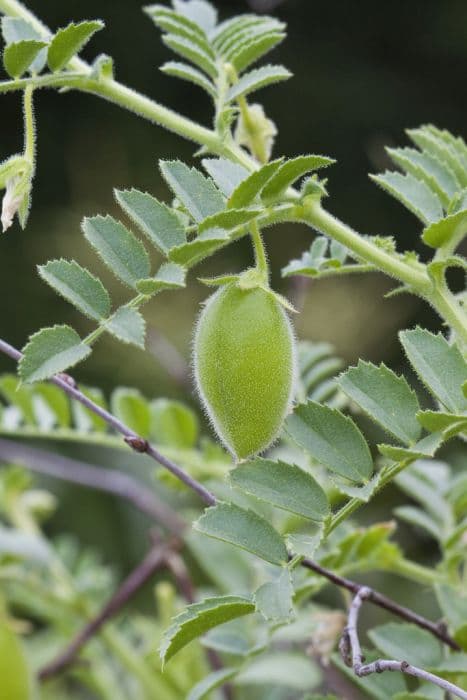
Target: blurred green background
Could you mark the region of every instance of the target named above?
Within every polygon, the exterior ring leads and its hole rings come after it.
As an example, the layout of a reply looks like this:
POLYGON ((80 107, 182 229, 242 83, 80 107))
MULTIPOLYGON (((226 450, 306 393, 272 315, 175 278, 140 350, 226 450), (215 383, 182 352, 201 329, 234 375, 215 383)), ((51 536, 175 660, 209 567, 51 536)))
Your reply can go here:
MULTIPOLYGON (((329 172, 330 210, 364 233, 395 235, 400 250, 414 247, 424 257, 417 221, 368 180, 367 174, 389 167, 383 145, 406 144, 404 129, 429 121, 466 137, 467 94, 463 87, 467 61, 467 4, 459 0, 394 0, 390 3, 295 0, 286 0, 274 12, 289 24, 289 39, 271 55, 271 61, 284 63, 296 75, 291 81, 257 95, 280 128, 275 154, 324 153, 339 161, 329 172)), ((41 92, 37 95, 38 163, 30 222, 25 233, 16 225, 0 238, 0 336, 21 347, 31 332, 54 323, 71 323, 79 332, 88 331, 87 322, 45 285, 36 274, 36 265, 60 256, 73 257, 101 275, 116 300, 126 294, 91 253, 80 231, 82 216, 108 212, 119 216, 111 188, 137 187, 163 198, 169 195, 156 167, 159 158, 191 159, 192 145, 98 98, 74 93, 41 92)), ((333 342, 339 355, 350 363, 361 357, 399 367, 403 361, 396 334, 398 329, 420 322, 429 328, 439 328, 439 321, 423 303, 405 295, 383 300, 392 283, 379 275, 315 282, 304 287, 280 279, 280 268, 310 245, 312 238, 308 229, 277 227, 266 234, 276 288, 289 296, 303 295, 303 312, 295 319, 299 337, 333 342)), ((141 12, 140 3, 121 0, 30 0, 28 4, 52 29, 83 18, 101 17, 108 25, 83 52, 89 60, 102 51, 114 57, 118 79, 207 125, 211 119, 211 104, 197 88, 159 73, 158 66, 171 57, 150 20, 141 12)), ((126 347, 104 336, 89 361, 75 372, 79 380, 108 390, 121 384, 140 388, 148 396, 179 396, 196 405, 193 389, 175 380, 156 356, 169 356, 174 374, 189 361, 192 328, 201 301, 209 293, 193 276, 186 291, 162 294, 146 308, 150 329, 149 353, 126 347)), ((76 490, 54 485, 64 499, 54 525, 74 531, 93 544, 106 544, 106 555, 126 565, 138 556, 132 544, 137 538, 111 499, 87 493, 75 500, 76 490), (86 508, 86 520, 79 508, 66 508, 79 502, 86 508)), ((0 160, 21 149, 22 125, 19 95, 1 96, 0 160)), ((239 241, 198 268, 200 276, 244 269, 252 260, 248 241, 239 241)), ((249 10, 246 0, 223 0, 217 3, 222 16, 249 10)), ((10 362, 0 357, 0 371, 13 369, 10 362)), ((83 455, 97 463, 100 455, 83 455)))

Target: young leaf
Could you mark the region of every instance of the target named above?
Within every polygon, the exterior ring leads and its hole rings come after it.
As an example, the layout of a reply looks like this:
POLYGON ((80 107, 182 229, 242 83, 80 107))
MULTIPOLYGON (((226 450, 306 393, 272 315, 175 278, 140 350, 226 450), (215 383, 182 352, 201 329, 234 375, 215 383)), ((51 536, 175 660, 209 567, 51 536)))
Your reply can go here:
POLYGON ((322 525, 315 530, 314 534, 291 534, 287 535, 287 543, 293 554, 299 554, 297 555, 313 558, 323 539, 324 533, 324 529, 322 525))
POLYGON ((399 337, 408 358, 421 380, 433 395, 450 411, 455 413, 467 410, 467 402, 462 390, 462 385, 467 379, 467 365, 456 345, 450 345, 441 334, 436 335, 420 328, 401 332, 399 337))
POLYGON ((225 205, 224 197, 217 189, 212 181, 194 168, 190 168, 180 161, 161 161, 160 168, 163 176, 177 197, 186 208, 196 222, 200 222, 224 209, 225 205))
POLYGON ((428 126, 425 126, 418 129, 408 130, 407 133, 409 137, 422 151, 427 153, 436 158, 449 167, 454 173, 463 188, 467 186, 467 170, 458 143, 456 148, 443 137, 441 132, 428 126))
POLYGON ((83 313, 91 318, 99 321, 107 317, 110 312, 110 297, 100 280, 76 262, 61 259, 50 261, 46 265, 38 266, 39 275, 54 289, 83 313))
POLYGON ((56 326, 43 329, 32 335, 23 351, 23 355, 18 364, 19 375, 22 381, 30 383, 47 379, 75 365, 87 357, 91 351, 90 347, 82 343, 80 337, 70 326, 56 326))
POLYGON ((443 215, 442 205, 437 195, 429 189, 427 185, 422 181, 418 180, 410 174, 405 175, 395 172, 387 172, 380 175, 370 175, 371 179, 379 185, 391 195, 397 199, 426 225, 439 220, 443 215))
POLYGON ((169 262, 162 265, 159 269, 155 277, 140 280, 136 283, 136 287, 139 292, 148 295, 152 295, 165 289, 179 289, 185 287, 186 269, 179 265, 169 262))
POLYGON ((85 237, 95 249, 112 272, 124 283, 131 287, 136 288, 136 282, 140 279, 149 277, 150 270, 150 261, 143 244, 126 228, 112 217, 107 215, 88 218, 83 219, 82 227, 85 237))
POLYGON ((467 414, 456 414, 441 412, 426 410, 428 411, 419 411, 417 414, 417 419, 421 425, 427 430, 431 432, 435 432, 448 430, 449 431, 455 427, 461 432, 467 430, 467 414))
POLYGON ((187 700, 204 700, 210 696, 211 692, 220 687, 232 679, 238 672, 238 668, 222 668, 219 670, 213 672, 203 679, 192 689, 187 697, 187 700))
MULTIPOLYGON (((42 42, 44 37, 30 24, 25 20, 18 18, 3 16, 1 22, 2 32, 6 45, 17 43, 27 40, 34 40, 42 42)), ((46 64, 47 53, 44 47, 38 54, 30 66, 31 73, 40 73, 46 64)))
POLYGON ((203 159, 202 164, 215 183, 218 188, 228 199, 235 189, 249 174, 247 170, 242 166, 229 160, 221 158, 203 159))
POLYGON ((277 565, 282 565, 286 563, 288 558, 287 550, 279 533, 264 519, 252 511, 243 509, 231 503, 220 503, 215 506, 207 509, 193 526, 197 530, 211 537, 225 541, 248 551, 265 560, 277 565))
MULTIPOLYGON (((93 412, 80 403, 74 401, 70 403, 73 416, 74 425, 78 431, 84 433, 91 432, 106 433, 108 430, 108 426, 104 419, 93 412)), ((101 408, 107 409, 107 402, 102 391, 93 387, 88 387, 80 385, 80 389, 82 393, 101 408)))
POLYGON ((228 207, 234 209, 240 209, 251 205, 282 164, 284 158, 280 158, 265 165, 250 175, 239 184, 232 193, 228 201, 228 207))
POLYGON ((167 399, 156 399, 150 403, 151 423, 151 437, 160 445, 165 445, 182 449, 187 449, 194 448, 198 440, 199 428, 198 421, 195 413, 181 402, 167 399))
POLYGON ((208 598, 201 602, 189 606, 173 620, 172 625, 165 633, 160 646, 160 656, 165 665, 174 655, 194 639, 198 638, 210 630, 231 620, 250 614, 255 611, 255 606, 249 598, 228 595, 214 598, 208 598))
POLYGON ((143 8, 146 13, 153 20, 155 24, 163 29, 165 29, 164 25, 169 22, 172 26, 176 25, 180 29, 178 30, 185 29, 189 36, 197 35, 198 38, 207 40, 205 32, 197 23, 193 21, 184 13, 182 7, 180 12, 175 11, 164 5, 155 4, 143 8))
POLYGON ((198 228, 199 233, 215 228, 220 228, 226 230, 230 230, 242 225, 246 224, 259 216, 264 211, 261 209, 228 209, 230 210, 223 211, 206 218, 200 224, 198 228))
MULTIPOLYGON (((247 698, 259 698, 262 688, 285 689, 304 692, 319 686, 322 682, 321 673, 315 664, 310 663, 310 659, 300 652, 275 651, 269 654, 263 654, 255 658, 245 667, 241 670, 235 680, 235 685, 244 686, 248 689, 247 698)), ((296 692, 284 694, 279 694, 279 698, 298 697, 296 692)), ((272 700, 274 692, 269 690, 265 697, 272 700)))
POLYGON ((386 623, 369 631, 369 637, 373 643, 386 657, 408 662, 422 668, 431 668, 439 664, 442 659, 442 652, 440 644, 429 632, 411 624, 386 623))
POLYGON ((194 83, 206 91, 211 97, 216 98, 216 89, 214 85, 202 72, 190 65, 182 62, 169 61, 160 68, 161 71, 171 76, 175 77, 194 83))
POLYGON ((412 506, 402 506, 394 509, 394 514, 401 520, 413 526, 421 528, 427 532, 437 541, 442 542, 442 531, 438 522, 423 510, 412 506))
POLYGON ((254 600, 257 611, 261 613, 266 620, 273 622, 285 622, 290 621, 294 614, 292 600, 294 591, 292 584, 290 571, 286 566, 276 579, 265 583, 254 593, 254 600))
POLYGON ((115 312, 105 325, 106 330, 124 343, 132 344, 144 349, 145 345, 146 324, 144 319, 140 312, 127 306, 122 306, 115 312))
POLYGON ((166 205, 160 202, 150 195, 134 189, 121 191, 115 189, 115 198, 125 212, 156 247, 165 255, 174 247, 182 245, 186 242, 186 235, 183 227, 177 215, 166 205))
POLYGON ((449 242, 458 235, 460 231, 467 233, 467 210, 463 210, 448 216, 436 222, 432 223, 423 230, 422 238, 426 244, 434 248, 438 248, 449 242))
POLYGON ((172 249, 169 254, 169 259, 182 266, 189 268, 193 266, 216 251, 225 246, 228 241, 228 237, 223 235, 222 230, 216 230, 214 238, 197 238, 183 245, 172 249))
POLYGON ((270 32, 262 33, 255 37, 253 37, 249 40, 241 43, 239 47, 235 46, 232 51, 228 51, 226 55, 228 59, 234 66, 237 72, 241 73, 247 68, 269 52, 276 46, 284 40, 285 34, 279 31, 272 31, 270 32))
POLYGON ((94 21, 84 21, 78 24, 71 23, 66 27, 59 30, 51 40, 48 51, 47 59, 50 70, 54 72, 64 69, 74 55, 80 52, 94 34, 104 28, 104 23, 98 19, 94 21))
POLYGON ((5 49, 3 59, 6 72, 15 79, 21 77, 27 71, 40 51, 47 45, 45 42, 33 39, 29 39, 9 44, 5 49))
POLYGON ((338 380, 343 391, 375 421, 391 434, 403 443, 410 444, 418 440, 421 433, 420 425, 417 421, 416 414, 420 407, 415 393, 409 386, 405 378, 398 376, 383 364, 378 367, 374 365, 360 361, 357 367, 350 368, 338 380))
POLYGON ((118 388, 113 393, 111 399, 111 409, 113 413, 139 435, 144 438, 149 438, 151 430, 151 413, 149 405, 140 392, 134 389, 118 388))
POLYGON ((371 475, 373 468, 373 463, 368 445, 360 431, 353 421, 338 411, 311 401, 297 406, 293 414, 287 418, 285 428, 288 435, 300 446, 310 453, 315 460, 341 476, 357 483, 366 482, 371 475))
POLYGON ((16 407, 20 410, 22 422, 31 425, 36 425, 36 419, 33 398, 33 389, 26 385, 22 385, 17 376, 12 374, 4 374, 0 376, 0 396, 4 398, 8 405, 16 407))
POLYGON ((232 101, 241 96, 245 96, 253 92, 272 84, 283 81, 291 77, 291 73, 287 69, 282 66, 272 65, 267 65, 243 75, 238 82, 231 87, 227 95, 227 100, 232 101))
POLYGON ((236 487, 255 497, 265 501, 277 507, 315 521, 320 521, 325 519, 329 512, 329 506, 326 495, 321 487, 311 475, 295 465, 279 461, 275 462, 264 459, 259 458, 243 464, 230 471, 229 476, 231 483, 236 487))
POLYGON ((327 167, 335 162, 332 158, 316 155, 306 155, 289 160, 282 164, 269 181, 262 192, 262 199, 265 201, 271 201, 277 199, 297 180, 309 172, 322 168, 327 167))
POLYGON ((442 433, 433 433, 423 438, 412 446, 408 448, 383 444, 378 444, 378 449, 381 454, 395 461, 412 460, 430 457, 434 457, 437 451, 443 442, 444 438, 442 433))
POLYGON ((217 11, 213 5, 205 0, 191 0, 187 2, 184 0, 173 0, 173 7, 178 13, 199 27, 204 32, 208 34, 214 29, 217 23, 217 11))

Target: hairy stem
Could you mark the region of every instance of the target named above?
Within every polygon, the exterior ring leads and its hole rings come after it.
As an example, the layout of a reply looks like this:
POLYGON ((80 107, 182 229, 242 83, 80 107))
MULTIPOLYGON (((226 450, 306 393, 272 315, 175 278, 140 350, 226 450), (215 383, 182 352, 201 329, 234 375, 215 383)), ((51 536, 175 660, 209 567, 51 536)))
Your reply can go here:
POLYGON ((265 281, 267 281, 269 277, 269 267, 262 235, 257 223, 255 221, 251 226, 251 234, 254 250, 257 269, 261 274, 265 281))

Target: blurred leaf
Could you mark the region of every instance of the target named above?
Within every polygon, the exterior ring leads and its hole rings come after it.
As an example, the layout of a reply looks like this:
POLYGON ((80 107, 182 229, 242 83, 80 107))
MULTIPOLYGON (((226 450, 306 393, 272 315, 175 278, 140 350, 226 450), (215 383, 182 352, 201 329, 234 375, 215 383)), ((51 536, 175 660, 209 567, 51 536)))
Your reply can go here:
POLYGON ((102 320, 110 314, 110 297, 100 280, 76 262, 61 259, 49 261, 46 265, 38 266, 39 275, 55 290, 84 314, 96 320, 102 320))
POLYGON ((225 209, 225 202, 223 196, 217 189, 211 179, 205 177, 201 172, 194 168, 190 168, 180 161, 160 161, 160 168, 163 176, 167 183, 197 223, 225 209))
POLYGON ((329 506, 326 495, 316 480, 309 474, 297 466, 280 461, 276 462, 259 458, 254 460, 244 463, 229 472, 230 481, 236 487, 255 497, 285 510, 316 521, 324 520, 329 512, 329 506))
POLYGON ((385 657, 408 662, 416 666, 424 668, 430 668, 438 665, 442 659, 442 652, 440 644, 431 633, 411 624, 388 623, 372 629, 368 633, 372 642, 385 657))
POLYGON ((224 668, 213 672, 197 684, 190 692, 186 700, 203 700, 209 696, 212 691, 222 686, 234 677, 239 670, 235 668, 224 668))
POLYGON ((118 388, 112 393, 111 400, 111 409, 113 414, 123 422, 132 430, 143 438, 149 438, 151 431, 151 411, 148 403, 137 389, 118 388))
POLYGON ((368 481, 373 469, 373 463, 368 445, 360 431, 352 420, 336 410, 309 400, 307 403, 297 406, 293 414, 287 418, 285 428, 288 435, 301 447, 311 454, 313 459, 340 475, 356 483, 368 481))
POLYGON ((22 644, 19 638, 10 628, 4 620, 0 620, 0 676, 2 679, 2 686, 1 691, 5 700, 31 700, 36 695, 36 691, 32 671, 30 667, 22 644))
POLYGON ((273 622, 286 622, 291 620, 294 615, 292 598, 294 592, 292 584, 290 571, 288 568, 284 568, 276 579, 267 582, 257 589, 254 595, 254 600, 257 611, 261 613, 266 620, 273 622))
POLYGON ((227 53, 227 58, 234 66, 236 70, 240 73, 272 50, 276 46, 284 40, 285 34, 279 31, 260 32, 255 36, 249 36, 247 40, 233 46, 227 53))
POLYGON ((227 100, 230 101, 237 99, 241 96, 245 96, 264 87, 283 81, 291 77, 292 74, 284 67, 279 65, 267 65, 243 75, 238 82, 231 87, 227 95, 227 100))
POLYGON ((348 369, 339 379, 339 383, 344 392, 371 418, 403 443, 410 444, 418 440, 422 429, 416 419, 416 414, 420 407, 415 393, 409 386, 404 377, 398 376, 382 363, 379 367, 359 360, 358 366, 348 369))
POLYGON ((112 217, 108 215, 88 218, 83 219, 82 227, 85 237, 94 248, 111 271, 125 284, 136 289, 136 281, 149 277, 150 271, 150 261, 143 244, 126 228, 112 217))
MULTIPOLYGON (((80 403, 73 401, 71 407, 76 428, 80 432, 107 432, 108 426, 104 419, 88 409, 80 403)), ((107 403, 101 390, 96 388, 88 387, 80 385, 80 391, 87 397, 101 408, 107 409, 107 403)))
POLYGON ((0 561, 9 558, 36 562, 43 565, 50 562, 52 555, 51 550, 46 540, 37 535, 23 532, 10 528, 6 528, 0 525, 0 561))
POLYGON ((255 688, 263 685, 270 688, 279 686, 304 691, 317 687, 321 682, 321 675, 318 669, 309 658, 302 654, 294 652, 275 652, 255 658, 234 680, 234 685, 245 686, 255 688))
POLYGON ((255 608, 250 599, 238 596, 220 596, 215 598, 208 598, 201 602, 188 606, 181 614, 174 618, 172 625, 165 633, 160 648, 160 655, 163 663, 167 663, 173 656, 190 642, 204 634, 211 629, 228 621, 254 612, 255 608))
POLYGON ((81 339, 71 327, 65 325, 57 326, 43 329, 32 335, 23 350, 23 355, 18 364, 19 375, 22 381, 29 383, 47 379, 75 365, 87 357, 91 351, 90 347, 82 343, 81 339))
POLYGON ((144 349, 145 345, 145 338, 146 326, 144 318, 138 310, 125 306, 123 306, 116 310, 116 311, 105 325, 105 329, 124 343, 132 344, 144 349))
POLYGON ((437 599, 444 618, 452 631, 456 639, 462 648, 467 651, 467 596, 464 591, 458 589, 448 584, 437 584, 435 588, 437 599))
POLYGON ((217 22, 217 11, 213 5, 205 0, 191 0, 187 2, 184 0, 173 0, 173 4, 174 8, 178 13, 197 25, 198 25, 203 32, 210 33, 214 28, 217 22))
POLYGON ((228 199, 236 188, 249 174, 247 170, 242 166, 229 160, 221 158, 202 159, 202 164, 215 183, 218 188, 228 199))
POLYGON ((454 412, 467 410, 467 400, 463 394, 462 387, 467 378, 467 365, 456 345, 450 345, 444 337, 440 334, 435 335, 421 328, 417 328, 413 330, 404 331, 399 334, 400 340, 408 358, 421 380, 434 396, 440 400, 448 410, 454 412))
POLYGON ((186 270, 182 267, 174 263, 164 263, 159 269, 155 277, 141 280, 136 283, 137 290, 141 293, 151 295, 166 289, 179 289, 185 287, 186 270))
MULTIPOLYGON (((357 677, 352 669, 346 666, 339 656, 335 654, 332 659, 334 665, 354 684, 366 695, 375 700, 393 700, 398 693, 406 692, 406 683, 403 674, 388 673, 380 674, 375 674, 362 678, 357 677)), ((363 650, 367 664, 379 658, 376 654, 363 650)))
POLYGON ((47 59, 50 70, 55 72, 64 69, 74 55, 80 52, 94 34, 98 31, 104 28, 104 23, 98 19, 93 21, 85 21, 78 24, 72 23, 66 27, 59 30, 51 40, 48 52, 47 59))
POLYGON ((457 142, 455 148, 451 140, 453 137, 447 132, 443 132, 429 125, 417 129, 407 130, 408 137, 424 152, 436 158, 448 166, 452 170, 463 187, 467 186, 467 172, 461 156, 461 140, 457 142))
POLYGON ((316 529, 315 534, 302 534, 298 533, 288 534, 286 538, 289 547, 293 553, 306 557, 313 558, 323 539, 324 533, 323 527, 321 526, 316 529))
POLYGON ((454 414, 442 412, 431 411, 419 411, 417 414, 417 419, 422 426, 427 430, 431 432, 443 431, 448 430, 451 435, 451 430, 455 430, 455 432, 462 432, 467 430, 467 415, 463 414, 454 414))
POLYGON ((439 522, 438 522, 421 509, 411 506, 400 506, 394 510, 395 515, 401 520, 414 526, 421 528, 430 534, 435 540, 440 541, 442 538, 442 533, 439 522))
POLYGON ((207 509, 204 513, 193 525, 196 530, 204 534, 224 541, 246 550, 265 560, 277 565, 283 565, 288 561, 288 555, 285 545, 280 535, 266 520, 250 510, 246 510, 230 503, 220 503, 215 506, 207 509))
POLYGON ((316 155, 304 155, 287 161, 283 163, 268 182, 262 192, 262 198, 266 201, 273 201, 280 198, 290 185, 292 185, 301 177, 310 172, 320 168, 327 167, 335 162, 332 158, 316 155))
POLYGON ((199 428, 196 414, 186 406, 180 402, 163 398, 154 400, 150 403, 151 425, 150 435, 159 445, 164 445, 185 449, 193 448, 197 444, 199 428))
POLYGON ((173 248, 186 242, 186 235, 178 217, 166 204, 162 203, 147 193, 134 189, 129 190, 115 190, 115 198, 119 204, 130 218, 156 247, 165 255, 173 248))
POLYGON ((216 65, 213 59, 207 51, 200 47, 199 43, 185 37, 175 34, 167 34, 162 37, 162 41, 177 54, 194 64, 208 75, 214 80, 218 77, 218 73, 216 65))
POLYGON ((397 199, 426 225, 440 220, 443 215, 442 205, 437 195, 429 189, 426 184, 409 174, 403 175, 397 172, 385 172, 384 174, 378 175, 370 175, 371 179, 379 185, 390 194, 397 199))
POLYGON ((6 71, 12 78, 20 78, 27 70, 31 65, 38 54, 47 44, 45 42, 32 39, 28 39, 9 44, 5 49, 3 57, 4 65, 6 71))
POLYGON ((33 389, 26 385, 22 385, 19 378, 13 374, 2 374, 0 377, 0 394, 8 404, 16 406, 20 409, 23 421, 27 424, 35 425, 36 421, 33 400, 33 389))
POLYGON ((228 201, 228 207, 234 209, 242 208, 251 205, 282 164, 284 158, 281 158, 264 165, 258 170, 254 172, 242 181, 238 185, 232 193, 228 201))
POLYGON ((387 151, 393 161, 403 169, 417 179, 423 181, 441 200, 444 207, 448 207, 450 201, 455 194, 461 189, 461 185, 450 167, 438 158, 426 152, 421 152, 412 148, 388 148, 387 151))

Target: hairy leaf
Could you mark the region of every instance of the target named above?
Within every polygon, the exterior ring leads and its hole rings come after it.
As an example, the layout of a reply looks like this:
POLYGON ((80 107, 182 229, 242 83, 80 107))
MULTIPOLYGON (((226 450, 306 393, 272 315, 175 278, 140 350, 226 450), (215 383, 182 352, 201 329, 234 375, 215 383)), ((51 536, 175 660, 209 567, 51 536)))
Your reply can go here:
POLYGON ((80 52, 94 34, 98 31, 104 28, 104 23, 98 19, 93 21, 85 21, 78 24, 72 23, 66 27, 59 30, 51 40, 47 57, 48 64, 51 71, 58 71, 64 69, 74 55, 80 52))
POLYGON ((450 345, 441 334, 435 335, 419 327, 413 330, 400 332, 400 339, 408 358, 421 380, 434 396, 450 411, 455 412, 467 410, 467 401, 462 390, 462 385, 467 379, 467 365, 456 345, 450 345))
MULTIPOLYGON (((6 45, 8 45, 28 40, 43 41, 43 37, 34 27, 25 20, 18 18, 3 16, 1 22, 2 32, 6 45)), ((34 73, 40 73, 44 67, 47 59, 47 52, 44 47, 38 54, 30 66, 30 71, 34 73)))
POLYGON ((231 471, 229 477, 232 484, 247 493, 284 510, 297 514, 315 521, 322 521, 329 514, 329 506, 326 495, 320 485, 311 475, 295 465, 280 461, 276 462, 264 459, 258 458, 252 461, 242 464, 231 471))
POLYGON ((246 510, 230 503, 220 503, 215 506, 207 509, 193 526, 197 530, 211 537, 225 541, 248 551, 265 560, 277 565, 286 564, 288 557, 286 547, 280 535, 267 521, 250 510, 246 510))
POLYGON ((99 254, 104 262, 121 281, 131 287, 136 288, 136 282, 140 279, 148 277, 150 272, 150 261, 143 244, 122 224, 112 217, 108 216, 97 216, 84 219, 82 225, 83 231, 86 238, 99 254))
POLYGON ((141 293, 151 295, 166 289, 179 289, 185 287, 186 270, 178 264, 169 262, 162 265, 159 269, 155 277, 139 280, 136 284, 137 290, 141 293))
POLYGON ((382 444, 378 444, 378 450, 385 456, 395 461, 412 460, 427 457, 434 457, 439 448, 442 444, 444 439, 442 433, 433 433, 425 437, 410 447, 404 447, 382 444))
POLYGON ((194 639, 198 638, 210 630, 228 621, 254 612, 255 606, 249 598, 237 596, 220 596, 215 598, 208 598, 201 602, 188 606, 182 613, 175 617, 171 626, 165 633, 160 648, 160 655, 163 663, 167 663, 174 655, 194 639))
POLYGON ((225 207, 224 197, 217 189, 211 179, 207 178, 195 168, 191 168, 179 161, 161 161, 160 166, 162 174, 168 184, 196 222, 201 222, 206 218, 222 211, 225 207))
POLYGON ((284 159, 280 158, 265 165, 250 175, 239 184, 232 193, 228 201, 228 207, 234 209, 240 209, 248 206, 252 204, 282 164, 284 159))
POLYGON ((105 325, 107 331, 125 343, 132 344, 144 349, 145 343, 146 324, 144 319, 140 312, 127 306, 121 306, 113 315, 105 325))
POLYGON ((49 285, 86 315, 96 320, 101 320, 109 316, 111 303, 109 295, 100 280, 76 262, 61 259, 50 261, 44 265, 38 267, 39 274, 49 285))
POLYGON ((382 363, 379 367, 360 361, 357 367, 349 368, 339 379, 339 383, 344 392, 368 414, 372 419, 378 423, 386 430, 403 443, 410 444, 418 440, 421 433, 420 425, 417 421, 416 414, 420 409, 416 394, 409 386, 404 377, 399 377, 382 363))
POLYGON ((335 162, 332 158, 316 155, 305 155, 287 161, 281 165, 266 185, 261 196, 266 201, 278 199, 286 190, 290 186, 297 180, 306 174, 320 168, 327 167, 335 162))
POLYGON ((380 175, 370 175, 371 179, 379 185, 390 194, 397 199, 422 221, 426 225, 439 220, 443 215, 442 205, 437 195, 429 189, 425 182, 418 180, 410 174, 405 175, 395 172, 387 172, 380 175))
POLYGON ((197 42, 182 36, 173 34, 169 34, 162 37, 163 42, 176 53, 193 63, 213 79, 217 78, 218 73, 216 65, 209 53, 202 49, 197 42))
POLYGON ((181 15, 193 23, 199 26, 202 31, 209 34, 214 28, 217 22, 217 11, 213 5, 205 0, 191 0, 187 2, 184 0, 173 0, 174 9, 181 15))
POLYGON ((448 216, 436 222, 432 223, 423 230, 422 238, 426 244, 434 248, 438 248, 448 243, 459 236, 467 234, 467 210, 463 210, 448 216))
POLYGON ((202 164, 215 183, 218 188, 228 199, 236 188, 249 174, 247 170, 242 166, 229 160, 220 158, 214 159, 203 159, 202 164))
POLYGON ((242 225, 244 225, 256 218, 264 211, 260 209, 228 209, 230 210, 220 212, 203 220, 198 227, 199 233, 215 228, 220 228, 226 230, 230 230, 242 225))
POLYGON ((357 483, 366 482, 371 475, 373 468, 372 458, 367 444, 362 434, 353 421, 338 411, 309 400, 306 404, 299 405, 291 416, 287 418, 285 428, 288 435, 300 446, 310 453, 314 459, 339 475, 357 483))
POLYGON ((388 147, 387 151, 393 161, 408 173, 417 179, 423 181, 431 189, 435 192, 442 202, 444 207, 448 207, 451 198, 462 188, 454 173, 449 166, 442 162, 436 157, 425 152, 421 152, 415 149, 409 148, 392 149, 388 147))
POLYGON ((286 566, 275 580, 269 581, 258 588, 254 595, 254 600, 257 611, 261 613, 266 620, 274 622, 283 622, 290 621, 294 614, 292 600, 294 591, 293 589, 290 571, 286 566))
POLYGON ((82 343, 81 339, 71 327, 65 325, 57 326, 42 329, 32 336, 23 350, 23 355, 18 364, 19 375, 23 382, 30 383, 47 379, 75 365, 89 355, 91 351, 90 347, 82 343))
POLYGON ((418 129, 408 130, 407 133, 411 140, 423 151, 436 158, 447 165, 452 170, 462 186, 463 187, 467 186, 467 172, 465 163, 461 154, 461 150, 457 143, 457 147, 447 139, 443 137, 443 132, 428 126, 423 126, 418 129))
POLYGON ((154 245, 165 255, 174 247, 182 245, 186 242, 186 235, 183 227, 177 215, 167 206, 148 194, 134 189, 121 191, 115 189, 115 197, 120 206, 154 245))
POLYGON ((161 71, 171 76, 176 77, 191 82, 205 90, 211 97, 216 98, 216 89, 214 85, 202 72, 190 65, 181 62, 171 61, 166 63, 161 67, 161 71))
POLYGON ((228 242, 228 237, 223 235, 223 231, 217 230, 213 238, 197 238, 183 245, 172 249, 169 254, 169 259, 180 265, 190 268, 224 246, 228 242))
POLYGON ((47 45, 45 42, 32 39, 20 41, 16 43, 9 44, 5 49, 3 57, 4 65, 6 71, 12 78, 19 78, 28 70, 40 51, 47 45))
POLYGON ((245 96, 253 92, 272 84, 283 81, 291 77, 291 73, 287 69, 282 66, 272 65, 267 65, 243 75, 238 82, 231 87, 227 96, 227 100, 230 101, 237 99, 241 96, 245 96))
POLYGON ((234 66, 236 70, 240 73, 268 53, 275 47, 285 39, 285 33, 278 31, 273 31, 262 33, 258 36, 253 36, 247 41, 227 52, 227 56, 229 60, 234 66))

